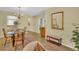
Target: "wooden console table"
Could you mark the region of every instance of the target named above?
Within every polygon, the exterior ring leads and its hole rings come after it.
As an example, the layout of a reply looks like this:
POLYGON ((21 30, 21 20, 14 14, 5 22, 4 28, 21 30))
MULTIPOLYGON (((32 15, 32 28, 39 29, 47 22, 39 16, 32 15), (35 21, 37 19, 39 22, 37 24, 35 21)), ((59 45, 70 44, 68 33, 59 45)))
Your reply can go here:
POLYGON ((40 33, 41 37, 45 38, 45 27, 40 27, 40 33))
POLYGON ((47 35, 47 41, 51 41, 55 43, 60 46, 61 44, 62 38, 61 38, 57 36, 51 36, 47 35))

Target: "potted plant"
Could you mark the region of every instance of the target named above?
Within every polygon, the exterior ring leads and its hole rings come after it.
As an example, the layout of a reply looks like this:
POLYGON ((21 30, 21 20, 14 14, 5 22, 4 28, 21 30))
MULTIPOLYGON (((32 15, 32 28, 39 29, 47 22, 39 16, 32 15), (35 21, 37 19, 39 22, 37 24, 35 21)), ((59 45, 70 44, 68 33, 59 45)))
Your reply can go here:
POLYGON ((73 41, 75 45, 75 49, 76 47, 78 51, 79 49, 79 26, 78 26, 74 24, 75 28, 75 30, 73 30, 73 34, 72 41, 73 41))

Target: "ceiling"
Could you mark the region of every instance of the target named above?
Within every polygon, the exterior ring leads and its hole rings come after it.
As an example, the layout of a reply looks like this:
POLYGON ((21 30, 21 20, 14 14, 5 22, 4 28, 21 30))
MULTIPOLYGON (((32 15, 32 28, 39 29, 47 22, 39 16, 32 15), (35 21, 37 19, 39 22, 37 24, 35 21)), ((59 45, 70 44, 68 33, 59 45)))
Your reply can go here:
MULTIPOLYGON (((32 16, 38 15, 40 13, 50 8, 51 7, 22 7, 20 8, 21 12, 21 13, 26 14, 32 16)), ((17 7, 0 7, 0 10, 3 11, 15 12, 18 13, 19 12, 19 8, 17 7)))

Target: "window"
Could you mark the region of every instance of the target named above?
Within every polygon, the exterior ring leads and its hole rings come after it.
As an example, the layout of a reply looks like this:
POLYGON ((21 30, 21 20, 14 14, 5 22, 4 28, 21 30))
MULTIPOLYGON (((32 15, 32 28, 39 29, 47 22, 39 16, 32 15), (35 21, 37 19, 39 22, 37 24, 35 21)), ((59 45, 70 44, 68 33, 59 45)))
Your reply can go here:
POLYGON ((7 24, 8 26, 15 25, 14 23, 17 19, 17 17, 13 16, 7 16, 7 24))

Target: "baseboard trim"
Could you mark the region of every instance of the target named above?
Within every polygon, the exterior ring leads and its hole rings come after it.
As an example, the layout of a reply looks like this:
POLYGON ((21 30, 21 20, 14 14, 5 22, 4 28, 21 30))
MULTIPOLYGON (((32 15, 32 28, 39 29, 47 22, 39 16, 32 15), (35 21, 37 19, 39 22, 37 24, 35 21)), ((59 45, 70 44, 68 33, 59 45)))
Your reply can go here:
POLYGON ((77 51, 72 47, 71 47, 66 44, 62 43, 63 46, 68 48, 72 50, 73 51, 77 51))

